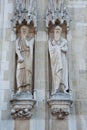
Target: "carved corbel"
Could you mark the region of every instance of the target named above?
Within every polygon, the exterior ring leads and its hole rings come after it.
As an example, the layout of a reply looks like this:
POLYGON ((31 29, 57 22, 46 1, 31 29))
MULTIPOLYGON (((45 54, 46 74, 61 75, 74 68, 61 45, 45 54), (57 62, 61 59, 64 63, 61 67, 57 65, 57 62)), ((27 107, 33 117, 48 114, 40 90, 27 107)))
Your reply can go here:
POLYGON ((56 25, 54 24, 59 25, 60 23, 60 25, 64 24, 65 21, 67 24, 67 32, 69 30, 69 26, 71 21, 70 16, 69 18, 68 8, 67 8, 65 3, 64 0, 56 0, 58 1, 54 0, 49 0, 48 7, 46 14, 46 27, 48 30, 51 22, 52 25, 56 25))
POLYGON ((24 92, 17 94, 13 94, 11 100, 10 99, 11 107, 11 115, 13 119, 30 119, 32 115, 32 108, 33 110, 35 103, 36 105, 36 101, 33 97, 32 99, 32 95, 28 93, 24 92))
POLYGON ((47 101, 49 107, 52 115, 55 117, 56 117, 56 119, 62 120, 66 118, 66 117, 70 115, 70 109, 72 105, 73 101, 73 99, 71 95, 69 94, 60 93, 56 93, 54 96, 50 96, 50 97, 47 101))

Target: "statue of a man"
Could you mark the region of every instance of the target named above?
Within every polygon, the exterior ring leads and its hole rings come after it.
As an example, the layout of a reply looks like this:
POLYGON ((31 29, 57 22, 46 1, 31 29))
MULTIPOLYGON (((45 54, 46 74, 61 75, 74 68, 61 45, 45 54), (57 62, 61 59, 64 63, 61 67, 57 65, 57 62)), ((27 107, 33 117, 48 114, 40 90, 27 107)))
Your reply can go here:
POLYGON ((49 40, 49 48, 50 60, 51 64, 52 76, 52 94, 54 94, 60 91, 59 90, 62 86, 62 91, 65 92, 66 92, 66 91, 68 88, 68 72, 67 57, 67 48, 68 50, 67 45, 67 40, 61 37, 62 29, 61 27, 57 26, 56 25, 54 32, 54 38, 53 42, 52 40, 49 40))
POLYGON ((24 25, 20 28, 20 35, 16 41, 16 53, 18 58, 17 59, 16 77, 17 85, 18 92, 17 90, 18 94, 20 92, 27 91, 31 91, 32 87, 32 74, 33 58, 33 51, 34 39, 33 37, 30 41, 28 37, 29 33, 29 29, 28 26, 24 25))

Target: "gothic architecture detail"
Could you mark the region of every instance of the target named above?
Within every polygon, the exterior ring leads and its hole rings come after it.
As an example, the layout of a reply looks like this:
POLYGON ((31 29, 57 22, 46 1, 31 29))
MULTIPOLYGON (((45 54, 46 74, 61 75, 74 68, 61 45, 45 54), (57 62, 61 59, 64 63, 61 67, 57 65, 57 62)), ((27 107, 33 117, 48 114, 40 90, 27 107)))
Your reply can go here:
POLYGON ((72 96, 70 92, 69 79, 68 57, 68 42, 67 38, 69 25, 70 19, 68 14, 67 9, 65 5, 63 0, 50 0, 49 3, 48 14, 47 12, 46 19, 46 26, 48 30, 48 35, 49 41, 48 39, 49 60, 49 65, 51 69, 51 70, 49 69, 52 81, 49 77, 50 86, 49 84, 50 94, 48 101, 47 100, 49 107, 50 105, 52 115, 56 116, 59 119, 63 119, 68 115, 70 114, 70 107, 72 103, 72 96))
POLYGON ((11 19, 13 30, 15 33, 16 38, 15 41, 15 46, 16 64, 15 68, 16 72, 16 79, 15 84, 14 91, 11 96, 11 108, 12 106, 11 114, 14 119, 18 118, 21 119, 26 119, 30 118, 32 114, 31 111, 34 106, 36 102, 36 101, 34 98, 34 84, 33 86, 34 78, 34 68, 33 70, 34 62, 34 49, 35 37, 35 33, 37 25, 37 22, 36 17, 37 19, 36 10, 36 5, 34 0, 26 0, 28 1, 22 0, 23 1, 16 0, 15 7, 14 15, 12 21, 11 19))
POLYGON ((55 118, 61 120, 66 118, 70 113, 70 108, 73 102, 73 99, 71 95, 67 93, 68 94, 64 93, 57 93, 51 96, 50 97, 47 101, 48 104, 50 108, 51 114, 55 117, 57 117, 55 118))
POLYGON ((20 24, 22 24, 23 20, 27 20, 26 21, 28 25, 32 22, 33 22, 35 30, 37 26, 37 17, 36 4, 36 0, 23 0, 19 1, 21 0, 16 0, 14 8, 14 14, 12 20, 11 20, 13 28, 15 31, 15 26, 17 23, 18 22, 20 24))
POLYGON ((30 94, 27 92, 23 92, 19 94, 14 94, 13 93, 12 98, 10 102, 11 102, 11 106, 12 110, 11 108, 11 114, 13 119, 30 119, 32 115, 32 112, 31 112, 36 102, 37 101, 33 99, 31 94, 30 94))
POLYGON ((69 28, 70 21, 71 21, 69 16, 68 9, 65 4, 64 0, 49 0, 48 8, 46 14, 46 27, 49 28, 49 24, 51 21, 53 25, 54 24, 55 26, 55 22, 57 22, 61 24, 63 24, 66 20, 67 24, 67 28, 69 28))

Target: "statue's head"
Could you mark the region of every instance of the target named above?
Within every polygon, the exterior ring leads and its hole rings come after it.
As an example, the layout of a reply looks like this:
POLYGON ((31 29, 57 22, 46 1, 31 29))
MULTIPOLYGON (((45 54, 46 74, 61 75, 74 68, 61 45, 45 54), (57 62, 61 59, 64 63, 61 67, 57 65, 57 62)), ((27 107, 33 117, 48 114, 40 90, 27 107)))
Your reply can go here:
POLYGON ((26 38, 27 37, 29 33, 29 29, 27 25, 24 25, 20 28, 21 38, 26 38))
POLYGON ((61 37, 62 29, 60 26, 56 26, 54 30, 54 39, 57 41, 59 41, 61 37))

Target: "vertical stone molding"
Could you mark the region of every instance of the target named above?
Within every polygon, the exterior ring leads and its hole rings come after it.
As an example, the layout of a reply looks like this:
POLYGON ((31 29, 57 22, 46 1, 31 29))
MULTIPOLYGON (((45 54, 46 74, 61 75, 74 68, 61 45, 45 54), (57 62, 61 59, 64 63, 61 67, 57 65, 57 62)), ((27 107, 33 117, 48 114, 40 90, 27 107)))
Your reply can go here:
POLYGON ((14 119, 18 118, 19 119, 28 119, 30 118, 32 114, 31 111, 34 106, 36 102, 36 101, 34 98, 34 50, 35 38, 35 34, 37 26, 37 16, 36 5, 36 1, 34 0, 21 0, 23 1, 16 0, 15 4, 13 17, 11 21, 12 23, 12 27, 16 38, 15 41, 15 57, 16 61, 15 70, 16 70, 15 75, 16 79, 15 83, 14 90, 11 96, 11 105, 12 109, 11 110, 11 114, 14 119))
POLYGON ((48 33, 48 41, 49 65, 49 98, 47 102, 51 109, 51 113, 59 119, 63 119, 68 115, 70 114, 70 107, 72 103, 72 94, 70 93, 69 78, 68 53, 68 42, 67 35, 69 34, 69 30, 70 20, 71 22, 68 12, 68 10, 65 4, 64 0, 49 0, 48 11, 47 9, 46 18, 46 25, 48 33))

